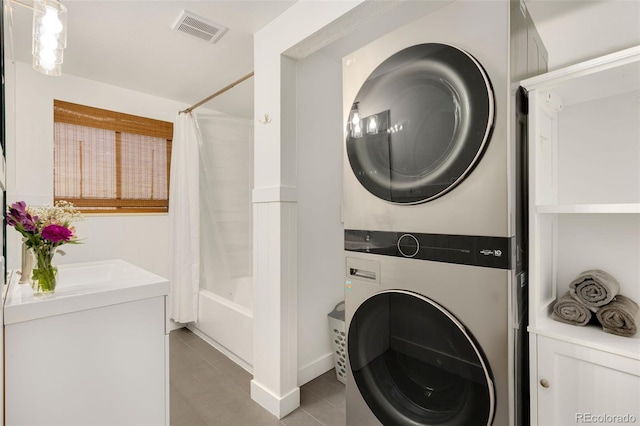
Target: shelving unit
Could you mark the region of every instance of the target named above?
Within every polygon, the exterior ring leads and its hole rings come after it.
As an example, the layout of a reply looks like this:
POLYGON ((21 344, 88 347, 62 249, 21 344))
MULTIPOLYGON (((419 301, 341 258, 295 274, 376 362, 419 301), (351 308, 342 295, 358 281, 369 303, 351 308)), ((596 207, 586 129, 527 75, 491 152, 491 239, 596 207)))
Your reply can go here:
POLYGON ((629 49, 522 81, 521 85, 527 90, 529 102, 529 216, 530 230, 529 289, 530 316, 532 424, 550 425, 576 423, 575 413, 596 401, 611 414, 622 409, 640 418, 640 335, 629 338, 607 334, 597 325, 577 327, 552 320, 550 315, 555 301, 569 289, 569 284, 581 271, 601 268, 616 277, 621 287, 620 293, 640 303, 640 122, 640 46, 629 49), (621 373, 632 389, 596 387, 583 392, 583 399, 567 398, 565 381, 590 382, 590 373, 602 379, 620 380, 621 373), (560 367, 568 358, 579 364, 580 377, 566 377, 571 368, 560 367), (587 358, 592 364, 581 365, 587 358))
POLYGON ((640 213, 640 203, 625 203, 623 204, 577 204, 555 205, 540 205, 536 206, 536 213, 542 214, 563 213, 613 213, 640 213))

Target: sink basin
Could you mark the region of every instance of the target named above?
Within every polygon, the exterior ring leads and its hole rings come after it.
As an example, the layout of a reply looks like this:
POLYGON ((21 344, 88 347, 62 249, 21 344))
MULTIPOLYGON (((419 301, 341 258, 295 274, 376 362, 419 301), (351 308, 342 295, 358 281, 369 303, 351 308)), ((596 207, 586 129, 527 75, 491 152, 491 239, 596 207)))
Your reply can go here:
POLYGON ((4 307, 4 323, 8 324, 83 310, 90 309, 152 297, 169 294, 169 284, 168 280, 121 259, 109 260, 61 265, 58 266, 58 280, 55 293, 51 295, 34 296, 29 284, 18 284, 19 274, 12 274, 4 307))
POLYGON ((117 259, 104 262, 96 262, 64 265, 58 266, 58 278, 57 289, 80 285, 90 285, 120 281, 136 277, 138 278, 150 273, 140 268, 134 266, 126 262, 117 259))

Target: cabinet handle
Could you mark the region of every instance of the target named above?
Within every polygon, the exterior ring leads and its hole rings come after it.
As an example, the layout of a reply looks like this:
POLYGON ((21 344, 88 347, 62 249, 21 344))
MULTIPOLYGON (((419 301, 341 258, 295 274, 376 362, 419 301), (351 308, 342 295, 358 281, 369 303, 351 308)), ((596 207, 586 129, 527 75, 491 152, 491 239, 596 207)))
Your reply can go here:
POLYGON ((549 388, 550 384, 548 380, 546 379, 541 379, 540 381, 540 385, 544 388, 549 388))

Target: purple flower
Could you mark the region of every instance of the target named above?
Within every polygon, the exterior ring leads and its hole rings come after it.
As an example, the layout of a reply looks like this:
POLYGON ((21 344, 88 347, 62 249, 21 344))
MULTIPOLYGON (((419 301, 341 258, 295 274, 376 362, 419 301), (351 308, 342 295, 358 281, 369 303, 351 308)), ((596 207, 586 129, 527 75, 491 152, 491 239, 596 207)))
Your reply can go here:
POLYGON ((26 203, 23 201, 13 203, 9 209, 7 217, 7 224, 15 227, 19 225, 27 232, 36 233, 37 229, 38 216, 32 217, 26 210, 26 203))
POLYGON ((54 242, 52 243, 67 242, 71 239, 73 232, 65 226, 58 225, 56 224, 52 224, 45 227, 42 231, 42 238, 54 242))
POLYGON ((20 202, 15 202, 15 203, 11 205, 11 210, 17 212, 17 214, 25 214, 26 212, 26 202, 22 201, 18 201, 20 202))

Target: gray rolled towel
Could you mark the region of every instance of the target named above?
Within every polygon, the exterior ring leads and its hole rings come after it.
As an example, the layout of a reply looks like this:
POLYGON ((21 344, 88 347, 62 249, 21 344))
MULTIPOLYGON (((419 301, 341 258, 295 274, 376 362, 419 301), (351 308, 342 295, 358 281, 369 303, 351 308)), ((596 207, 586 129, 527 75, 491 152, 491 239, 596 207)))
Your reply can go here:
POLYGON ((576 300, 567 292, 555 302, 553 309, 552 317, 554 320, 569 324, 581 326, 585 325, 592 319, 592 312, 585 306, 576 300))
POLYGON ((612 334, 626 337, 630 337, 636 334, 639 320, 640 309, 637 303, 625 296, 621 295, 617 295, 613 301, 602 307, 595 313, 598 320, 602 325, 605 332, 612 334))
POLYGON ((596 269, 582 272, 569 284, 569 291, 572 297, 589 308, 592 312, 596 312, 599 308, 611 302, 615 296, 619 293, 620 289, 618 281, 612 276, 604 271, 596 269))

